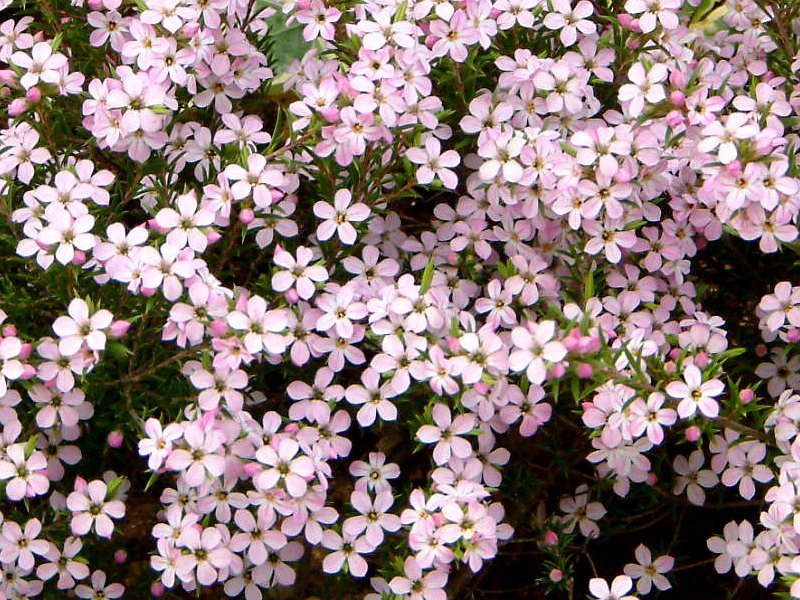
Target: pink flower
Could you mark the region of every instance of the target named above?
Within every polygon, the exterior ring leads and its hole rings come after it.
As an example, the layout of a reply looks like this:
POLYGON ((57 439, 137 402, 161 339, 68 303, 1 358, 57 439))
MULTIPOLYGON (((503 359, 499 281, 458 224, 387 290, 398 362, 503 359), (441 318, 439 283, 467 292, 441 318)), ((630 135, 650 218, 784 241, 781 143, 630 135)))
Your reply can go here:
POLYGON ((18 501, 26 497, 32 497, 46 493, 49 487, 49 481, 44 472, 47 467, 47 459, 40 451, 34 451, 26 458, 25 444, 17 443, 6 447, 6 459, 0 461, 0 480, 8 480, 5 491, 8 498, 13 501, 18 501))
POLYGON ((91 579, 92 587, 83 584, 79 585, 75 588, 76 595, 80 598, 89 599, 104 598, 113 599, 121 597, 124 593, 125 589, 123 585, 118 583, 113 583, 107 586, 105 585, 106 581, 106 576, 103 571, 99 570, 92 573, 91 579))
POLYGON ((35 563, 34 554, 41 556, 46 555, 52 545, 46 539, 36 539, 42 531, 41 522, 37 519, 31 519, 26 522, 24 530, 15 521, 6 521, 2 527, 2 551, 0 551, 0 559, 5 563, 16 563, 22 570, 31 571, 35 563))
POLYGON ((441 153, 441 145, 438 139, 431 135, 427 135, 424 141, 424 148, 409 148, 406 152, 406 157, 414 164, 421 165, 416 172, 417 182, 424 185, 431 183, 435 176, 439 178, 444 186, 449 189, 456 189, 458 182, 458 176, 450 169, 460 164, 460 155, 454 149, 441 153))
POLYGON ((270 445, 262 446, 256 453, 256 459, 263 465, 267 467, 258 473, 253 480, 255 486, 260 490, 265 491, 275 487, 282 479, 288 493, 295 498, 303 496, 307 490, 307 482, 315 472, 313 461, 301 451, 297 441, 290 438, 282 438, 276 441, 277 449, 270 445))
POLYGON ((654 560, 649 549, 641 543, 635 550, 635 556, 638 564, 632 563, 626 564, 624 568, 624 574, 634 580, 638 580, 636 586, 637 592, 643 595, 649 594, 653 585, 660 591, 664 591, 671 588, 671 584, 663 574, 671 570, 674 564, 674 557, 667 555, 663 555, 654 560))
POLYGON ((108 538, 112 536, 114 529, 112 519, 121 519, 125 514, 125 504, 119 500, 107 500, 108 488, 102 480, 92 480, 86 487, 86 491, 73 491, 67 498, 67 507, 73 514, 70 524, 73 535, 80 536, 87 534, 93 527, 98 536, 108 538))
POLYGON ((570 0, 553 0, 552 5, 556 12, 547 13, 543 21, 544 25, 549 29, 556 30, 560 29, 559 40, 566 46, 571 46, 577 41, 578 31, 587 36, 595 33, 596 29, 595 23, 587 19, 594 13, 593 5, 587 0, 581 0, 573 7, 570 0))
POLYGON ((388 583, 392 592, 410 600, 446 600, 447 595, 444 589, 448 579, 447 573, 440 569, 436 569, 423 575, 423 571, 416 559, 412 557, 407 557, 404 562, 404 576, 396 576, 388 583))
POLYGON ((335 573, 340 572, 345 562, 351 575, 355 577, 364 577, 369 567, 361 554, 365 554, 373 551, 375 547, 368 542, 365 536, 355 537, 343 531, 343 537, 332 530, 326 530, 322 539, 322 546, 334 551, 326 556, 323 561, 322 568, 325 573, 335 573))
POLYGON ((509 356, 509 366, 512 371, 519 372, 525 370, 530 383, 539 384, 543 383, 546 377, 546 360, 550 363, 558 363, 566 356, 567 351, 562 342, 553 339, 556 333, 556 325, 554 321, 543 321, 539 323, 527 322, 526 327, 517 327, 512 330, 511 336, 515 349, 509 356))
POLYGON ((603 578, 594 578, 589 581, 589 590, 596 600, 637 600, 635 596, 627 594, 632 589, 633 585, 631 578, 625 575, 618 575, 612 582, 611 587, 603 578))
POLYGON ((431 412, 435 425, 422 425, 416 433, 416 438, 422 442, 428 444, 436 443, 433 453, 434 462, 438 465, 442 465, 448 462, 453 455, 459 458, 467 458, 473 454, 473 448, 469 441, 459 436, 469 433, 475 427, 475 417, 471 414, 464 414, 457 416, 453 421, 449 408, 441 403, 436 403, 431 412))
POLYGON ((680 401, 677 408, 678 415, 684 419, 693 417, 697 409, 706 417, 713 418, 719 414, 719 405, 713 398, 720 395, 724 390, 724 384, 717 379, 712 379, 703 383, 700 369, 694 365, 688 365, 683 372, 684 381, 675 381, 667 385, 666 390, 668 395, 680 401))
POLYGON ((69 357, 76 355, 84 344, 91 350, 105 350, 106 336, 103 330, 110 326, 113 320, 112 313, 104 309, 99 310, 90 316, 88 305, 84 300, 77 298, 71 301, 68 307, 69 316, 62 316, 57 318, 52 327, 54 332, 60 337, 59 344, 59 350, 62 355, 69 357))
POLYGON ((140 456, 148 456, 148 467, 154 471, 159 469, 162 465, 166 457, 171 453, 172 447, 172 443, 182 437, 182 432, 179 425, 172 423, 162 430, 161 422, 154 418, 149 418, 144 425, 144 431, 147 437, 139 441, 138 446, 140 456))
POLYGON ((275 264, 284 269, 276 272, 272 277, 272 286, 275 291, 284 292, 295 286, 299 297, 307 301, 316 293, 315 282, 324 282, 329 278, 326 268, 321 265, 309 265, 314 255, 311 249, 301 246, 296 249, 296 259, 288 252, 277 246, 275 251, 274 260, 275 264))
POLYGON ((60 70, 67 65, 67 57, 60 53, 54 52, 50 42, 38 42, 30 49, 30 55, 23 51, 15 52, 10 58, 10 62, 24 71, 19 83, 27 90, 41 82, 50 83, 57 83, 60 78, 60 70))
POLYGON ((324 221, 317 226, 317 236, 320 241, 325 241, 329 239, 336 233, 342 243, 349 245, 354 244, 357 238, 357 232, 352 223, 365 221, 370 216, 370 208, 365 204, 361 203, 351 204, 352 196, 350 191, 346 189, 340 189, 335 193, 333 205, 323 201, 319 201, 314 204, 313 211, 316 216, 324 221))
POLYGON ((378 492, 374 498, 370 498, 369 494, 363 490, 356 490, 351 495, 351 504, 361 515, 347 518, 343 524, 343 532, 355 537, 366 531, 365 538, 373 547, 377 547, 384 542, 384 531, 393 532, 397 531, 401 525, 400 519, 396 515, 385 512, 393 505, 393 496, 389 490, 378 492))

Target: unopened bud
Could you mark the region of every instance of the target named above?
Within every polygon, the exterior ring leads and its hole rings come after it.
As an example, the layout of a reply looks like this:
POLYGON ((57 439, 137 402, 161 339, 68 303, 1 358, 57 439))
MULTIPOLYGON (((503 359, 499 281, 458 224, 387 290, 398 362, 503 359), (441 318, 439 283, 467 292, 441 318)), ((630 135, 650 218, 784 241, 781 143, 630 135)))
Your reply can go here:
POLYGON ((293 305, 297 303, 300 299, 299 294, 295 288, 291 288, 286 291, 284 295, 288 303, 293 305))
POLYGON ((544 538, 544 545, 555 545, 558 541, 558 536, 556 532, 550 530, 545 533, 544 538))
POLYGON ((107 441, 108 444, 111 448, 116 449, 120 448, 122 446, 124 437, 121 431, 115 430, 108 434, 107 441))
POLYGON ((18 116, 25 112, 28 108, 28 103, 27 99, 23 98, 16 98, 10 102, 7 109, 9 116, 14 117, 18 116))
POLYGON ((216 319, 210 324, 209 329, 214 337, 219 337, 225 335, 228 331, 228 326, 226 322, 220 319, 216 319))
POLYGON ((33 347, 31 343, 26 342, 21 345, 20 351, 17 358, 21 360, 25 360, 30 357, 31 353, 32 353, 33 347))
POLYGON ((745 404, 752 402, 755 397, 755 394, 753 390, 749 388, 745 388, 740 391, 739 396, 740 401, 745 404))
POLYGON ((577 376, 581 379, 587 379, 592 377, 594 373, 593 367, 586 363, 579 363, 575 368, 575 372, 577 376))
POLYGON ((701 432, 698 426, 689 426, 685 431, 685 436, 686 440, 693 443, 698 441, 701 436, 701 432))
POLYGON ((555 583, 561 582, 563 578, 563 574, 561 570, 557 569, 552 569, 549 574, 549 577, 552 582, 555 583))
POLYGON ((42 97, 42 92, 36 85, 27 90, 26 95, 27 100, 33 104, 36 104, 40 102, 42 97))
POLYGON ((123 337, 128 331, 131 325, 130 321, 122 320, 114 320, 110 326, 109 331, 109 335, 114 339, 119 339, 123 337))
POLYGON ((86 261, 86 255, 83 251, 77 250, 74 253, 71 263, 77 266, 83 265, 86 261))
POLYGON ((249 225, 255 219, 255 215, 252 209, 247 208, 241 210, 239 214, 239 221, 245 225, 249 225))
POLYGON ((768 351, 766 345, 762 344, 757 344, 754 349, 755 354, 759 357, 765 357, 768 351))
POLYGON ((127 552, 123 549, 118 549, 114 554, 114 561, 118 564, 124 564, 127 559, 127 552))

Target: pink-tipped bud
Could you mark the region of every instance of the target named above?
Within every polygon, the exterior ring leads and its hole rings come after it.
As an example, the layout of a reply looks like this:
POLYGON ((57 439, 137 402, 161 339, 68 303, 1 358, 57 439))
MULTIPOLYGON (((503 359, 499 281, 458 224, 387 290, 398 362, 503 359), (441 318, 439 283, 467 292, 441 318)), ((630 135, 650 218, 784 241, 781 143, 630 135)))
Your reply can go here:
POLYGON ((23 371, 21 375, 20 374, 20 379, 25 380, 30 380, 36 375, 36 371, 35 367, 29 364, 23 364, 23 371))
POLYGON ((213 245, 223 237, 218 231, 214 230, 210 230, 206 233, 206 237, 208 245, 213 245))
POLYGON ((253 222, 255 218, 255 214, 253 210, 248 208, 240 210, 239 216, 239 220, 242 224, 247 225, 253 222))
POLYGON ((563 577, 563 573, 561 570, 557 569, 552 569, 549 574, 549 577, 552 582, 555 583, 562 581, 563 577))
POLYGON ((7 109, 9 116, 14 117, 18 116, 24 113, 28 108, 28 103, 27 99, 23 98, 16 98, 10 102, 7 109))
POLYGON ((110 447, 114 449, 118 449, 122 446, 124 438, 123 433, 118 430, 114 430, 108 434, 107 438, 107 442, 110 447))
POLYGON ((658 482, 658 478, 657 474, 653 472, 649 472, 647 475, 646 482, 648 485, 653 486, 657 484, 658 482))
POLYGON ((156 293, 157 289, 158 288, 153 288, 141 287, 140 292, 143 296, 147 297, 151 297, 156 293))
POLYGON ((244 473, 248 476, 253 477, 261 471, 261 466, 257 463, 248 463, 243 466, 244 473))
POLYGON ((73 260, 70 262, 74 265, 78 266, 83 265, 86 261, 86 255, 83 251, 77 250, 74 253, 73 260))
POLYGON ((247 294, 240 294, 236 299, 235 306, 236 310, 246 313, 249 300, 247 294))
POLYGON ((15 87, 17 79, 15 74, 12 70, 8 69, 2 69, 0 72, 0 84, 15 87))
POLYGON ((701 436, 701 432, 698 426, 689 426, 685 431, 685 436, 686 440, 693 443, 698 441, 701 436))
POLYGON ((17 336, 18 332, 16 326, 10 324, 3 327, 2 332, 3 337, 13 337, 17 336))
POLYGON ((633 17, 629 14, 623 13, 618 15, 618 21, 621 27, 625 29, 631 30, 631 25, 633 21, 633 17))
POLYGON ((88 483, 82 476, 77 476, 74 483, 74 490, 81 493, 85 493, 88 488, 88 483))
POLYGON ((670 351, 669 355, 671 359, 676 360, 680 357, 682 350, 679 348, 672 348, 670 351))
POLYGON ((754 351, 757 357, 765 357, 768 351, 766 345, 762 344, 757 344, 755 347, 754 351))
POLYGON ((209 329, 212 335, 216 337, 221 337, 228 333, 229 330, 226 322, 220 319, 216 319, 210 324, 209 329))
POLYGON ((36 85, 27 90, 26 95, 26 99, 33 104, 36 104, 40 102, 42 97, 42 92, 36 85))
POLYGON ((114 554, 114 561, 118 564, 124 564, 127 560, 127 552, 123 549, 117 549, 114 554))
POLYGON ((556 532, 550 530, 545 533, 544 538, 544 544, 549 546, 558 543, 558 536, 556 532))
POLYGON ((21 360, 25 360, 29 358, 32 352, 33 348, 32 344, 27 342, 22 344, 17 358, 21 360))
POLYGON ((89 8, 96 11, 100 10, 104 7, 103 6, 102 0, 88 0, 87 3, 88 8, 89 8))
POLYGON ((160 597, 164 596, 166 588, 161 582, 156 582, 150 585, 150 592, 153 597, 160 597))
POLYGON ((684 121, 684 115, 680 111, 676 110, 672 110, 667 114, 665 118, 668 125, 673 128, 678 128, 684 121))
POLYGON ((560 379, 566 374, 566 368, 563 364, 559 363, 553 366, 548 373, 548 379, 560 379))
POLYGON ((449 350, 454 353, 458 353, 461 348, 459 339, 453 336, 448 336, 447 341, 449 350))
POLYGON ((680 89, 685 88, 686 84, 686 78, 683 72, 679 70, 673 70, 669 76, 669 81, 673 87, 680 89))
POLYGON ((588 379, 592 377, 594 373, 593 367, 586 363, 579 363, 575 368, 575 372, 577 376, 581 379, 588 379))
POLYGON ((477 394, 484 396, 488 394, 491 388, 486 382, 480 381, 473 384, 473 388, 477 394))
POLYGON ((793 329, 787 332, 787 340, 791 343, 795 343, 799 341, 800 341, 800 329, 793 329))
POLYGON ((747 404, 753 401, 755 397, 755 394, 753 390, 749 388, 746 388, 741 390, 739 394, 739 398, 742 403, 747 404))
POLYGON ((116 320, 112 322, 109 328, 109 334, 111 338, 115 339, 119 339, 126 335, 131 326, 131 323, 125 320, 116 320))
MULTIPOLYGON (((630 24, 630 30, 635 33, 640 33, 642 32, 640 23, 639 19, 632 19, 631 23, 630 24)), ((637 48, 639 45, 638 40, 636 46, 637 48)))
POLYGON ((667 361, 664 366, 665 371, 668 373, 675 373, 677 370, 676 364, 672 361, 667 361))
POLYGON ((702 369, 708 366, 710 362, 710 358, 708 356, 705 352, 699 352, 694 358, 694 363, 698 368, 702 369))
POLYGON ((446 260, 448 264, 452 265, 456 265, 458 262, 458 255, 454 252, 450 251, 446 253, 446 260))
POLYGON ((670 100, 673 105, 680 107, 684 106, 686 97, 683 91, 678 90, 674 90, 670 95, 670 100))
POLYGON ((295 288, 291 288, 286 291, 284 295, 288 303, 293 305, 298 303, 300 299, 299 294, 295 288))

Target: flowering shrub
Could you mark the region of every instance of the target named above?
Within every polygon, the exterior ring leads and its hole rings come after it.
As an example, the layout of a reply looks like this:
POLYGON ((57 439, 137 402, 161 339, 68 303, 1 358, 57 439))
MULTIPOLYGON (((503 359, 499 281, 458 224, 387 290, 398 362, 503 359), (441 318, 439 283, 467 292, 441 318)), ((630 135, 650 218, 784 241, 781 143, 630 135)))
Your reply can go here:
POLYGON ((522 533, 536 542, 535 575, 545 589, 604 600, 640 597, 674 585, 673 569, 688 568, 680 526, 689 506, 744 509, 695 543, 716 569, 800 596, 800 287, 776 277, 769 292, 734 319, 753 332, 733 339, 725 319, 709 310, 719 289, 707 283, 704 253, 737 238, 773 258, 797 242, 800 183, 795 157, 800 141, 800 7, 791 0, 480 0, 336 2, 292 0, 274 6, 261 0, 0 0, 0 74, 3 126, 0 136, 0 475, 4 500, 0 530, 0 597, 104 597, 139 596, 216 586, 220 594, 257 600, 269 588, 295 585, 322 571, 332 592, 360 590, 371 598, 462 598, 464 582, 522 533), (665 537, 593 563, 589 552, 604 539, 680 505, 672 541, 665 537), (132 510, 148 531, 151 575, 126 577, 121 568, 132 510), (757 333, 770 347, 745 344, 757 333))

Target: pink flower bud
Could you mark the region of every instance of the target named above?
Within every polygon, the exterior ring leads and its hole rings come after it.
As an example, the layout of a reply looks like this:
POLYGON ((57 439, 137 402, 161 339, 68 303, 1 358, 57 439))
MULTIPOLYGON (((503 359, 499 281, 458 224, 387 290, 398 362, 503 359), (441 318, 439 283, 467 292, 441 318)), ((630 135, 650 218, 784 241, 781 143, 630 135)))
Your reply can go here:
POLYGON ((127 552, 123 549, 117 549, 114 554, 114 561, 118 564, 124 564, 127 559, 127 552))
POLYGON ((793 329, 787 332, 787 340, 791 343, 795 343, 799 341, 800 341, 800 330, 798 329, 793 329))
POLYGON ((669 82, 676 88, 681 89, 685 88, 686 84, 686 78, 683 72, 679 70, 675 70, 670 73, 669 78, 669 82))
POLYGON ((594 373, 593 367, 586 363, 579 363, 575 368, 575 372, 577 376, 581 379, 587 379, 592 377, 594 373))
POLYGON ((3 327, 2 332, 3 337, 13 337, 17 336, 18 332, 17 328, 13 325, 10 324, 3 327))
POLYGON ((549 576, 550 580, 554 583, 556 583, 560 582, 563 578, 563 574, 561 570, 557 569, 552 569, 549 574, 549 576))
POLYGON ((693 443, 698 441, 701 436, 701 432, 698 426, 689 426, 685 431, 685 436, 686 440, 693 443))
POLYGON ((473 390, 480 395, 484 396, 488 394, 490 390, 490 386, 484 382, 480 381, 473 384, 473 390))
POLYGON ((741 163, 737 158, 723 168, 727 176, 734 177, 734 178, 739 177, 742 173, 742 167, 741 163))
POLYGON ((29 364, 23 364, 23 371, 19 379, 25 380, 29 380, 33 378, 36 374, 36 368, 29 364))
POLYGON ((254 476, 261 471, 261 466, 257 463, 248 463, 244 465, 243 470, 246 475, 250 477, 254 476))
POLYGON ((96 10, 94 11, 100 10, 104 7, 103 6, 102 0, 88 0, 87 5, 91 10, 96 10))
POLYGON ((82 476, 77 476, 74 483, 74 490, 78 492, 85 493, 88 488, 88 483, 82 476))
POLYGON ((676 128, 680 126, 684 121, 684 117, 682 113, 677 110, 673 110, 668 113, 665 118, 667 123, 670 127, 676 128))
POLYGON ((228 326, 226 322, 220 319, 216 319, 210 324, 209 328, 213 336, 218 337, 224 336, 228 331, 228 326))
POLYGON ((667 361, 664 366, 666 372, 669 373, 675 373, 677 369, 676 364, 672 361, 667 361))
POLYGON ((125 320, 116 320, 111 323, 109 330, 109 335, 114 339, 119 339, 126 335, 131 325, 131 323, 125 320))
POLYGON ((710 360, 708 356, 705 352, 699 352, 694 358, 694 364, 698 367, 702 369, 708 366, 710 360))
POLYGON ((766 345, 762 344, 757 344, 754 349, 755 353, 758 357, 765 357, 768 351, 766 345))
POLYGON ((122 446, 124 437, 122 433, 118 430, 114 430, 108 434, 107 438, 107 442, 110 447, 114 449, 118 449, 122 446))
POLYGON ((752 402, 755 397, 754 391, 750 388, 746 388, 741 390, 739 394, 739 398, 742 403, 746 404, 752 402))
POLYGON ((448 336, 447 341, 449 350, 454 353, 458 353, 461 347, 459 339, 453 336, 448 336))
MULTIPOLYGON (((632 19, 631 23, 630 24, 630 30, 636 33, 641 33, 641 28, 639 19, 632 19)), ((632 47, 634 48, 639 46, 639 44, 637 40, 636 46, 632 47)))
POLYGON ((41 101, 42 95, 41 89, 35 86, 27 90, 26 95, 27 100, 31 102, 32 104, 36 104, 41 101))
POLYGON ((446 257, 445 257, 448 264, 452 265, 456 265, 458 262, 458 255, 454 252, 450 251, 446 253, 446 257))
POLYGON ((27 342, 22 344, 18 357, 21 360, 25 360, 29 358, 32 352, 33 348, 32 344, 27 342))
POLYGON ((83 251, 75 250, 73 258, 71 262, 74 265, 78 266, 83 265, 86 261, 86 255, 83 251))
POLYGON ((563 364, 560 363, 553 365, 548 374, 548 379, 559 379, 565 375, 566 371, 566 367, 563 364))
POLYGON ((206 237, 208 245, 212 245, 221 239, 222 235, 218 231, 214 230, 210 230, 206 233, 206 237))
POLYGON ((658 482, 658 478, 657 474, 653 472, 648 472, 646 481, 648 485, 653 486, 657 484, 658 482))
POLYGON ((672 348, 670 351, 669 355, 671 359, 676 360, 680 357, 682 350, 679 348, 672 348))
POLYGON ((165 592, 165 587, 161 582, 156 582, 150 585, 150 592, 153 597, 160 597, 164 596, 165 592))
POLYGON ((544 538, 544 545, 555 545, 558 541, 558 536, 556 532, 550 530, 545 533, 544 538))
POLYGON ((685 102, 685 93, 679 90, 674 90, 670 95, 670 100, 673 105, 680 107, 684 106, 685 102))
POLYGON ((293 305, 297 303, 300 299, 299 294, 295 288, 291 288, 286 291, 284 295, 288 303, 293 305))
POLYGON ((618 20, 619 24, 622 28, 630 30, 633 19, 631 15, 626 13, 618 14, 618 20))
POLYGON ((23 98, 17 98, 8 103, 8 112, 9 116, 14 117, 18 116, 25 112, 28 108, 28 103, 27 99, 23 98))
POLYGON ((239 221, 245 225, 249 225, 255 219, 255 215, 252 209, 247 208, 241 210, 239 214, 239 221))
POLYGON ((140 290, 141 294, 146 297, 150 297, 154 295, 157 290, 157 288, 150 288, 142 287, 140 290))
POLYGON ((0 83, 7 86, 16 87, 16 77, 15 73, 11 70, 7 69, 2 69, 0 72, 0 83))
POLYGON ((146 221, 146 224, 149 229, 158 233, 165 234, 170 230, 159 225, 155 218, 151 218, 146 221))

